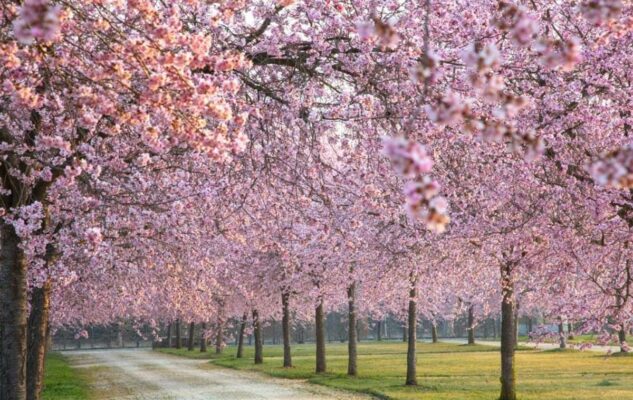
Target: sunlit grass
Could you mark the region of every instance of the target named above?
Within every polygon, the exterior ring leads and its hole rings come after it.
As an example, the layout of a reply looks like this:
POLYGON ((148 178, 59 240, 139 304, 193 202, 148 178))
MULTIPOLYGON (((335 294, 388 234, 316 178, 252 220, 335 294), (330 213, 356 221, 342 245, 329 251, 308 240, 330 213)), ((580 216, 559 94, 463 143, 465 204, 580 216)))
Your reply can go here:
MULTIPOLYGON (((293 345, 293 368, 287 369, 282 368, 282 346, 264 346, 264 364, 256 366, 252 363, 253 348, 246 346, 244 359, 236 359, 234 346, 227 347, 219 357, 211 351, 205 355, 184 350, 160 350, 186 356, 211 358, 215 364, 231 368, 259 371, 277 377, 306 379, 311 382, 333 387, 373 394, 383 398, 395 399, 452 400, 492 400, 498 396, 499 384, 499 360, 498 348, 483 346, 470 346, 442 343, 435 344, 423 343, 418 344, 418 387, 404 387, 404 379, 406 368, 406 346, 402 343, 360 342, 359 347, 358 378, 346 377, 347 361, 347 345, 338 343, 328 345, 328 374, 318 375, 313 373, 315 361, 313 344, 293 345)), ((568 351, 562 352, 526 350, 517 352, 517 372, 519 396, 520 400, 616 400, 633 399, 633 357, 612 357, 590 352, 568 351)))
POLYGON ((80 400, 89 399, 88 392, 88 387, 76 369, 71 368, 66 359, 58 353, 50 353, 46 359, 46 368, 43 395, 43 400, 80 400))

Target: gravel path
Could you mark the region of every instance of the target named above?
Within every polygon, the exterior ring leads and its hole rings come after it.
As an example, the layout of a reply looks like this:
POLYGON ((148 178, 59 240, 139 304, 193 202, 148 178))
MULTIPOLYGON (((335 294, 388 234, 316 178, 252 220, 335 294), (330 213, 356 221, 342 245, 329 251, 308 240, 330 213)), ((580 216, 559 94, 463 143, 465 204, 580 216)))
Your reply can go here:
POLYGON ((105 350, 100 351, 75 351, 65 353, 74 367, 83 369, 90 380, 97 399, 130 400, 271 400, 330 400, 334 399, 349 400, 371 399, 370 397, 342 392, 296 380, 275 379, 259 374, 232 370, 213 366, 205 360, 193 360, 164 354, 147 350, 105 350))

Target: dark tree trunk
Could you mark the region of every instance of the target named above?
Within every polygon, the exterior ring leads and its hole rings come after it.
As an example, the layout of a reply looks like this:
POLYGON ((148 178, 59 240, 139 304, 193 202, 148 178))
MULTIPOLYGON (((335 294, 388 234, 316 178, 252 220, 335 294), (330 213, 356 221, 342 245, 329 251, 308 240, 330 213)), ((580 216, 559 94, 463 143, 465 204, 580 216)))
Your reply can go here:
POLYGON ((528 337, 531 332, 532 332, 533 328, 533 322, 532 317, 528 317, 527 320, 527 324, 528 324, 527 328, 528 332, 528 337))
POLYGON ((348 360, 348 375, 353 376, 357 376, 357 338, 356 321, 355 298, 355 288, 356 284, 354 281, 348 288, 348 360))
POLYGON ((170 322, 167 327, 167 347, 170 348, 171 348, 172 344, 172 325, 170 322))
POLYGON ((415 280, 412 278, 412 286, 409 294, 408 317, 408 338, 407 361, 407 366, 406 385, 417 385, 416 360, 417 319, 416 303, 417 293, 416 294, 415 280))
MULTIPOLYGON (((50 300, 52 285, 50 278, 46 279, 41 288, 33 288, 31 296, 31 312, 28 319, 27 358, 27 400, 40 400, 43 386, 45 365, 45 356, 50 347, 51 340, 49 323, 50 309, 50 300)), ((46 268, 49 269, 58 260, 59 256, 54 242, 49 242, 46 247, 45 256, 46 268)), ((50 224, 50 218, 46 209, 45 217, 42 222, 42 229, 44 230, 48 228, 50 224)))
POLYGON ((2 223, 0 227, 0 321, 0 375, 0 399, 5 400, 25 400, 27 396, 26 372, 27 368, 27 328, 28 314, 27 285, 27 263, 23 252, 19 247, 19 239, 12 225, 2 223))
POLYGON ((117 337, 117 347, 122 348, 124 347, 123 332, 123 323, 120 323, 116 325, 117 337))
POLYGON ((573 330, 573 326, 571 322, 568 322, 567 326, 568 330, 568 338, 569 340, 573 340, 574 338, 573 330))
POLYGON ((47 343, 49 335, 49 321, 51 282, 48 278, 41 288, 34 288, 32 292, 31 301, 31 311, 28 322, 27 388, 27 400, 40 400, 44 374, 44 363, 47 347, 47 343))
POLYGON ((376 337, 377 341, 382 341, 382 321, 380 320, 378 320, 376 326, 376 337))
POLYGON ((468 344, 470 345, 474 345, 475 343, 475 338, 474 317, 474 307, 475 306, 471 305, 468 308, 468 344))
POLYGON ((408 338, 407 331, 408 333, 408 328, 406 324, 403 324, 402 327, 402 339, 405 343, 408 341, 407 336, 408 338))
POLYGON ((327 369, 326 364, 325 332, 323 299, 320 299, 319 303, 315 311, 315 326, 316 348, 316 373, 325 373, 327 369))
POLYGON ((288 368, 292 367, 291 351, 290 340, 290 321, 289 298, 289 292, 282 292, 282 306, 283 310, 282 322, 283 344, 283 364, 284 368, 288 368))
POLYGON ((625 353, 629 351, 628 347, 626 345, 626 328, 624 324, 621 324, 620 328, 618 332, 618 337, 619 341, 620 349, 621 352, 625 353))
POLYGON ((558 330, 559 336, 559 345, 560 349, 566 349, 567 347, 567 339, 564 330, 564 326, 562 318, 559 318, 558 330))
POLYGON ((195 327, 195 323, 193 320, 190 324, 188 334, 188 351, 193 351, 194 349, 194 337, 195 327))
POLYGON ((176 343, 175 348, 177 349, 181 349, 182 345, 181 340, 181 326, 180 319, 177 319, 176 322, 175 327, 176 331, 175 333, 176 343))
POLYGON ((499 400, 516 400, 516 386, 515 367, 514 363, 515 359, 515 346, 516 338, 514 317, 515 318, 513 291, 514 289, 511 274, 511 265, 506 263, 501 266, 502 292, 501 353, 501 394, 499 400))
POLYGON ((244 312, 242 319, 239 329, 238 336, 237 351, 236 358, 243 358, 244 336, 248 315, 244 312))
POLYGON ((255 345, 254 360, 254 364, 263 364, 263 339, 261 329, 261 325, 259 319, 259 315, 257 310, 253 310, 252 315, 253 320, 254 336, 255 345))
POLYGON ((223 350, 223 329, 224 331, 223 321, 220 319, 218 319, 217 326, 217 328, 215 340, 215 353, 217 354, 221 354, 223 350))
POLYGON ((516 351, 518 349, 519 339, 519 325, 520 321, 519 314, 519 304, 517 300, 514 304, 514 314, 513 318, 514 318, 513 322, 514 322, 513 328, 514 342, 514 347, 516 351))
POLYGON ((206 324, 204 321, 202 324, 201 322, 200 337, 200 352, 207 352, 207 339, 205 335, 206 335, 206 324))
POLYGON ((432 321, 432 328, 431 326, 432 334, 432 343, 438 343, 437 325, 435 321, 432 321))

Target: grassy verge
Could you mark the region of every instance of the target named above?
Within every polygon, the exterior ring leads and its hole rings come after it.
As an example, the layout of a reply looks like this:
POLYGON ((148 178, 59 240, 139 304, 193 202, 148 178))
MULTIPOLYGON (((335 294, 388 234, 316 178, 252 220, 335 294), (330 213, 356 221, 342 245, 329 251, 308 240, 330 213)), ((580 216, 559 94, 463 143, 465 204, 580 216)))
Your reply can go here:
MULTIPOLYGON (((204 354, 182 350, 160 350, 178 355, 212 359, 214 364, 235 369, 257 371, 276 377, 303 379, 319 384, 337 388, 372 394, 380 398, 404 400, 488 400, 497 398, 499 387, 499 359, 498 348, 483 346, 470 346, 442 343, 434 344, 420 343, 418 347, 418 387, 407 387, 403 385, 406 368, 406 346, 401 343, 360 342, 359 347, 359 376, 351 379, 345 375, 347 365, 346 344, 328 344, 328 374, 318 375, 313 373, 315 360, 313 344, 293 346, 293 368, 287 369, 282 368, 282 348, 278 346, 264 346, 264 364, 256 366, 252 363, 253 347, 245 347, 245 359, 234 359, 235 348, 230 346, 219 356, 211 352, 204 354)), ((630 357, 609 357, 587 352, 547 352, 525 350, 517 353, 517 371, 518 387, 521 400, 612 400, 633 399, 633 363, 630 357)))
POLYGON ((52 353, 48 355, 46 360, 45 385, 43 392, 43 400, 85 400, 89 399, 88 394, 88 387, 78 372, 70 367, 66 359, 58 353, 52 353))

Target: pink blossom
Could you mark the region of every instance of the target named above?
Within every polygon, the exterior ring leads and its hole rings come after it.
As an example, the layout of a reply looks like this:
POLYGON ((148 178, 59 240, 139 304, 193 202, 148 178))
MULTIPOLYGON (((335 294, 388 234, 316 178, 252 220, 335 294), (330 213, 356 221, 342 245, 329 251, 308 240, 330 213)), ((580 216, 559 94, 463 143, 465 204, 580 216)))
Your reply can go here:
POLYGON ((59 33, 59 23, 58 19, 61 7, 51 5, 49 0, 25 0, 20 9, 18 18, 13 22, 14 34, 19 41, 25 44, 32 44, 36 40, 51 41, 55 39, 59 33))

